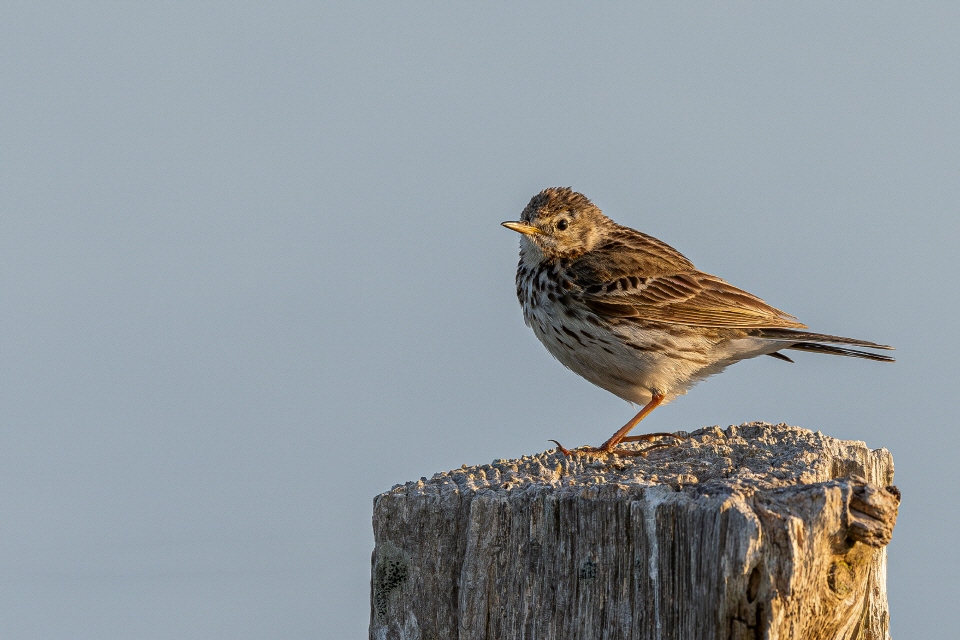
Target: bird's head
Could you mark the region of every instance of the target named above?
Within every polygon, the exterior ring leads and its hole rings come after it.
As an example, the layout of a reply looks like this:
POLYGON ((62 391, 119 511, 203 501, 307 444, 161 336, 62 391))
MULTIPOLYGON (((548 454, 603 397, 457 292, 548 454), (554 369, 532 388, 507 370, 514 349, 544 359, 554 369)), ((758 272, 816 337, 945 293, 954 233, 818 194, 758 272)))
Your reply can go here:
POLYGON ((522 213, 520 221, 501 223, 505 227, 523 234, 521 249, 538 254, 540 260, 551 261, 563 258, 574 259, 592 250, 604 236, 607 229, 614 224, 584 195, 566 187, 545 189, 533 197, 522 213))

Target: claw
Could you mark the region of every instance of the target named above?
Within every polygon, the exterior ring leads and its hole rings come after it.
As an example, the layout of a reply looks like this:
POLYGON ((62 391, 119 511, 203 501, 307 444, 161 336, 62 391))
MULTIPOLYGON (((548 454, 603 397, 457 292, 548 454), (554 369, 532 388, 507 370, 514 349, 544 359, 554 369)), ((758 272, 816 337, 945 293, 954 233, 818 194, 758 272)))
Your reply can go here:
POLYGON ((679 440, 687 439, 687 436, 666 432, 659 432, 657 433, 651 433, 642 435, 630 436, 626 436, 621 439, 620 442, 643 441, 648 441, 658 437, 670 437, 679 440))
POLYGON ((572 454, 572 452, 564 447, 557 441, 552 439, 548 441, 555 443, 559 451, 566 457, 570 457, 572 454))
POLYGON ((614 449, 608 452, 612 455, 631 457, 645 457, 652 451, 663 448, 675 446, 675 443, 664 443, 660 444, 655 444, 641 450, 614 449))

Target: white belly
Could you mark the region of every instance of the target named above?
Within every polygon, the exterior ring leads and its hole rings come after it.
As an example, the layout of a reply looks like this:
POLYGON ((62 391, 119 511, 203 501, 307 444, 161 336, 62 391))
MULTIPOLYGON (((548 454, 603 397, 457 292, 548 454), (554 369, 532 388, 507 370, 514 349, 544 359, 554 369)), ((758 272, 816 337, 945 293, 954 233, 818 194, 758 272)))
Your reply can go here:
POLYGON ((525 311, 525 319, 549 352, 568 368, 593 383, 628 401, 643 405, 650 401, 655 392, 663 393, 665 403, 685 393, 698 382, 740 360, 775 351, 782 347, 778 342, 757 338, 722 339, 699 336, 679 336, 669 331, 645 328, 629 321, 622 321, 607 327, 581 320, 576 316, 560 315, 545 298, 543 303, 525 311))

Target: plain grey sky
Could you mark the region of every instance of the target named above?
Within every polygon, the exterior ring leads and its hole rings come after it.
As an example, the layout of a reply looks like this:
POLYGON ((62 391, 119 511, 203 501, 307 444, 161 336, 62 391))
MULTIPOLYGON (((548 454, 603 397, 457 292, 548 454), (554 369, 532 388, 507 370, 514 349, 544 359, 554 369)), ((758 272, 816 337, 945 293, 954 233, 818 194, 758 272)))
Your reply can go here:
POLYGON ((955 631, 960 515, 952 487, 958 446, 956 344, 960 178, 960 10, 955 3, 243 3, 10 3, 0 5, 0 629, 0 637, 24 639, 349 638, 367 634, 371 498, 394 484, 450 468, 543 450, 551 437, 572 445, 600 442, 632 415, 632 407, 562 369, 524 327, 513 284, 519 238, 500 227, 545 186, 569 185, 586 193, 614 219, 664 239, 706 269, 798 316, 814 329, 894 344, 897 365, 798 354, 795 366, 765 358, 739 364, 649 417, 646 427, 655 432, 756 420, 785 422, 892 450, 904 499, 890 554, 888 577, 894 637, 946 637, 955 631))

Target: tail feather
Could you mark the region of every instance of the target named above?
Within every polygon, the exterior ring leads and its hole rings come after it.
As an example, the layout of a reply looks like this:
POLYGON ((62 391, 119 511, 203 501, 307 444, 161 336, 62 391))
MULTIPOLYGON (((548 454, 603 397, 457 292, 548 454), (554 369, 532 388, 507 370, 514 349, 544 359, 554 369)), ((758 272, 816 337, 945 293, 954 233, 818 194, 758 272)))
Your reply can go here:
POLYGON ((780 341, 794 342, 782 348, 787 349, 862 358, 884 362, 895 362, 894 358, 887 356, 843 347, 831 346, 836 344, 851 345, 876 349, 893 350, 893 347, 862 340, 824 334, 819 334, 805 331, 780 328, 767 328, 759 330, 757 335, 764 338, 780 341))
POLYGON ((869 352, 823 344, 808 342, 799 342, 784 348, 795 350, 835 355, 855 357, 884 362, 895 362, 895 359, 889 356, 871 353, 869 352))
POLYGON ((846 344, 876 349, 893 350, 896 348, 888 345, 884 345, 862 340, 826 334, 819 334, 810 332, 776 328, 766 328, 758 330, 760 337, 779 340, 805 342, 841 344, 846 344))
POLYGON ((765 355, 767 355, 790 363, 795 363, 792 359, 785 355, 779 352, 772 352, 765 355))

